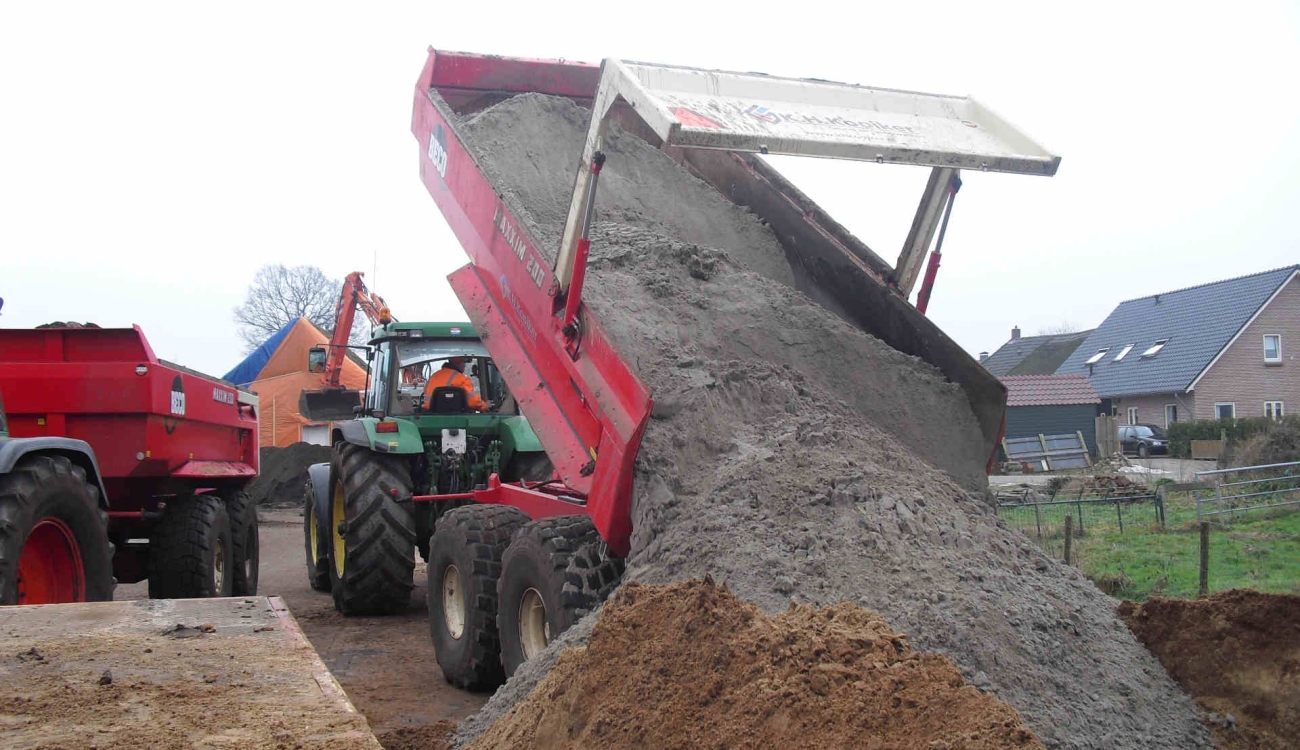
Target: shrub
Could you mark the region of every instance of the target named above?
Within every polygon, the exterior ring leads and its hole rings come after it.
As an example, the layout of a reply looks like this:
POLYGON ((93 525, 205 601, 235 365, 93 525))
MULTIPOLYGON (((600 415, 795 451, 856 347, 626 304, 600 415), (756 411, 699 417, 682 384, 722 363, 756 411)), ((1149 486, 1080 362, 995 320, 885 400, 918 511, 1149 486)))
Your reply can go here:
POLYGON ((1278 423, 1273 420, 1261 417, 1217 420, 1203 420, 1192 422, 1177 422, 1169 426, 1167 430, 1170 442, 1170 455, 1185 458, 1190 457, 1190 440, 1219 440, 1225 433, 1229 444, 1241 443, 1253 436, 1267 431, 1278 423))
POLYGON ((1267 430, 1244 441, 1236 448, 1232 466, 1245 466, 1266 465, 1300 461, 1300 417, 1290 416, 1275 423, 1267 430))

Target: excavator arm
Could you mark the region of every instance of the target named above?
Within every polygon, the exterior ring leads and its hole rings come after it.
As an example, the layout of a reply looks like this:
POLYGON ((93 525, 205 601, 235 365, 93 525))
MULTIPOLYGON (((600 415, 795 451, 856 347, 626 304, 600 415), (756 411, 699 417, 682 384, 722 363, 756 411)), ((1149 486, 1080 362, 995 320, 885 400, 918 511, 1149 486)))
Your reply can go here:
MULTIPOLYGON (((322 389, 318 390, 304 390, 300 397, 299 412, 310 421, 340 421, 355 418, 354 409, 360 402, 360 392, 342 387, 341 375, 356 312, 359 308, 374 327, 392 322, 394 318, 382 298, 369 292, 362 279, 363 272, 352 272, 345 278, 336 307, 335 325, 324 361, 322 389)), ((313 349, 310 361, 318 361, 322 350, 318 347, 313 349)))

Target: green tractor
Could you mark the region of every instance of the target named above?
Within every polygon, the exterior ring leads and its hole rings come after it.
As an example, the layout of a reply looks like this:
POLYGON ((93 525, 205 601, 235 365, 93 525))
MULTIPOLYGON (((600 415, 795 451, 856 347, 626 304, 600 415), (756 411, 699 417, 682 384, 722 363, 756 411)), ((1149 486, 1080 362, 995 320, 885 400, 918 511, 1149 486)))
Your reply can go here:
MULTIPOLYGON (((332 592, 336 608, 345 615, 376 615, 405 611, 413 588, 414 552, 429 560, 429 545, 438 517, 465 501, 413 502, 412 496, 460 494, 485 486, 493 473, 503 481, 542 481, 552 477, 553 467, 472 325, 465 323, 386 323, 375 328, 368 346, 369 376, 365 393, 352 395, 354 418, 333 423, 331 463, 311 466, 305 500, 304 530, 307 572, 313 589, 332 592), (479 411, 470 407, 470 395, 458 387, 437 387, 426 397, 426 382, 439 376, 439 369, 456 359, 483 402, 479 411)), ((315 421, 311 401, 318 396, 336 405, 349 399, 334 392, 303 392, 302 413, 315 421)), ((325 358, 318 348, 312 352, 312 370, 325 358)))

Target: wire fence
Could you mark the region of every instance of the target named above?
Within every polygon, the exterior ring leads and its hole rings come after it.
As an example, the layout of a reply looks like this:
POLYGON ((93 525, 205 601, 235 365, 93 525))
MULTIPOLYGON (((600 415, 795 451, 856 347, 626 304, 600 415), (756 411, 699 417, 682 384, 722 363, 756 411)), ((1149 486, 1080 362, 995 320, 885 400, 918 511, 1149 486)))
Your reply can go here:
POLYGON ((1059 558, 1063 557, 1068 517, 1073 538, 1085 539, 1091 536, 1139 531, 1148 532, 1162 528, 1166 522, 1163 498, 1156 493, 1139 495, 1121 494, 1083 497, 1045 499, 1032 493, 1026 493, 1020 497, 1004 495, 999 498, 998 515, 1008 524, 1019 529, 1037 541, 1050 554, 1059 558))
POLYGON ((1300 503, 1300 461, 1199 472, 1195 474, 1195 481, 1201 486, 1194 490, 1198 519, 1226 523, 1250 516, 1252 512, 1282 509, 1294 510, 1300 503))

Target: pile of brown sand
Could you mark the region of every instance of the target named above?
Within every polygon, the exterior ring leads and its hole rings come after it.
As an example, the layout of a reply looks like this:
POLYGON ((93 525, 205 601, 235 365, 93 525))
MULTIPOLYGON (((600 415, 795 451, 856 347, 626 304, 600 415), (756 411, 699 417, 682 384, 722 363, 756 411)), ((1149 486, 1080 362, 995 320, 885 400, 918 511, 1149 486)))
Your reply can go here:
POLYGON ((1245 590, 1232 590, 1195 600, 1153 598, 1143 603, 1123 602, 1119 612, 1139 639, 1152 650, 1175 680, 1194 697, 1207 714, 1207 722, 1224 750, 1292 750, 1300 746, 1300 596, 1263 593, 1245 590))
MULTIPOLYGON (((769 228, 645 142, 614 127, 607 142, 585 298, 621 352, 653 392, 657 404, 638 455, 633 500, 634 531, 626 581, 666 583, 711 575, 769 614, 782 613, 792 600, 825 608, 846 601, 879 613, 917 647, 949 656, 971 683, 1013 706, 1047 747, 1184 750, 1210 746, 1193 705, 1114 615, 1115 602, 1002 523, 973 492, 986 490, 982 441, 964 394, 931 365, 890 348, 800 292, 784 250, 769 228)), ((526 94, 500 103, 462 123, 469 145, 506 200, 549 252, 557 245, 589 115, 568 100, 526 94)), ((556 656, 554 652, 527 664, 457 736, 464 742, 529 694, 556 656)), ((626 689, 632 689, 648 676, 625 672, 626 689)), ((583 622, 562 641, 581 644, 583 622)))
POLYGON ((585 649, 568 650, 533 694, 470 746, 475 749, 504 748, 633 750, 643 748, 691 747, 700 749, 949 748, 992 750, 1043 748, 1012 708, 966 684, 953 662, 939 655, 916 652, 877 615, 848 603, 821 610, 798 605, 773 618, 708 580, 661 586, 626 585, 605 609, 585 649))

